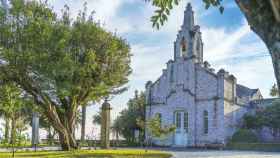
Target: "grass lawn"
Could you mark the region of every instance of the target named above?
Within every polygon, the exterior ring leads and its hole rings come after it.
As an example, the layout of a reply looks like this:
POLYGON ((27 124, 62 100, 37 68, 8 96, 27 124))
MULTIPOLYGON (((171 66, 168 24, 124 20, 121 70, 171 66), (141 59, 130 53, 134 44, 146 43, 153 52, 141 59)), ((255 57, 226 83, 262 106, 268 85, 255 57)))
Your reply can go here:
MULTIPOLYGON (((23 143, 19 145, 17 144, 15 144, 15 147, 19 147, 22 148, 27 147, 31 147, 31 143, 23 143)), ((7 144, 9 143, 5 144, 0 144, 0 148, 11 148, 12 146, 12 144, 7 144)), ((39 144, 38 147, 44 147, 51 146, 49 144, 39 144)))
MULTIPOLYGON (((172 155, 168 153, 154 150, 149 150, 146 152, 145 150, 119 149, 117 150, 81 150, 69 152, 61 151, 51 151, 31 152, 17 152, 15 155, 16 158, 170 158, 172 155)), ((12 153, 0 153, 0 158, 7 158, 12 157, 12 153)))

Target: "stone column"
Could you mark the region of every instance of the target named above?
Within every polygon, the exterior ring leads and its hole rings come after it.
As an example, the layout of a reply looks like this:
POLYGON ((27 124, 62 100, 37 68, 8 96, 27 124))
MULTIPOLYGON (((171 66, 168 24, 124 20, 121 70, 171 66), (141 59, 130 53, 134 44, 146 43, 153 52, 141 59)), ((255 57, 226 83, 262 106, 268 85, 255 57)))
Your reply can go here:
POLYGON ((105 99, 104 103, 102 105, 101 111, 102 109, 101 116, 101 147, 106 149, 110 148, 110 113, 111 109, 110 104, 109 104, 107 99, 105 99))
POLYGON ((33 112, 32 117, 32 147, 36 147, 39 143, 39 114, 37 112, 33 112))

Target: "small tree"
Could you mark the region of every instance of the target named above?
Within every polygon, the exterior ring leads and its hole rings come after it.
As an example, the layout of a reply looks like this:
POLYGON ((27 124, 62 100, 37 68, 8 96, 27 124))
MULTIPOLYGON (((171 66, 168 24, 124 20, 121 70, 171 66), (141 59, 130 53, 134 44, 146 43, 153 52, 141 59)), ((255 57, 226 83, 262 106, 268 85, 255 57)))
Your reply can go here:
POLYGON ((243 120, 243 128, 248 129, 253 129, 257 130, 261 129, 265 122, 264 121, 263 115, 262 117, 261 115, 257 113, 256 115, 244 115, 243 120))
POLYGON ((137 122, 140 120, 144 121, 145 119, 145 94, 142 92, 135 91, 135 94, 133 98, 129 99, 129 100, 127 103, 127 108, 121 111, 118 117, 117 116, 117 121, 114 121, 114 123, 113 127, 118 127, 120 134, 130 143, 134 144, 135 142, 135 130, 139 130, 140 134, 140 141, 144 141, 144 131, 139 125, 137 122))
POLYGON ((270 90, 270 95, 273 97, 279 97, 279 92, 276 84, 273 84, 272 88, 270 90))
POLYGON ((101 125, 101 113, 100 110, 97 114, 93 115, 93 122, 92 120, 93 124, 101 125))
POLYGON ((14 145, 15 144, 17 135, 21 135, 21 132, 26 129, 26 127, 28 120, 28 112, 30 108, 31 110, 32 102, 22 93, 24 93, 18 86, 10 82, 8 83, 2 83, 0 86, 0 109, 3 113, 5 120, 12 120, 10 121, 6 122, 6 130, 8 130, 9 131, 5 131, 5 140, 9 137, 6 135, 10 135, 10 141, 6 140, 6 142, 10 142, 9 143, 14 145), (11 127, 11 130, 8 129, 11 127), (8 125, 9 128, 7 128, 8 125))
POLYGON ((146 121, 146 125, 148 132, 148 133, 152 138, 156 138, 160 140, 163 140, 175 131, 176 127, 173 125, 169 125, 171 126, 166 125, 162 127, 161 119, 157 114, 155 117, 150 119, 151 120, 146 121))
POLYGON ((271 104, 273 105, 268 106, 264 109, 255 113, 257 114, 253 116, 251 115, 245 115, 243 119, 243 127, 247 129, 252 129, 259 130, 263 128, 263 127, 267 127, 271 129, 272 134, 275 136, 279 136, 280 132, 280 101, 278 100, 275 101, 271 104))
POLYGON ((280 133, 280 101, 278 100, 276 101, 274 101, 271 106, 269 106, 261 113, 262 117, 263 115, 264 121, 263 125, 272 129, 272 134, 276 136, 278 136, 280 133))

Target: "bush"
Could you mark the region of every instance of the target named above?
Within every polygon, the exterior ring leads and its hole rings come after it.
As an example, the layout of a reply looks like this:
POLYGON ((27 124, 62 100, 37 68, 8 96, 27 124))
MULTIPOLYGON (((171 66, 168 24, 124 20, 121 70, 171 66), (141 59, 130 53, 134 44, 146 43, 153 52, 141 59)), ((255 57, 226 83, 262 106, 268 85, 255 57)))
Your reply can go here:
POLYGON ((230 143, 227 145, 227 149, 234 150, 243 150, 258 151, 275 152, 279 152, 280 150, 280 144, 278 143, 230 143))
POLYGON ((256 135, 251 131, 247 129, 239 129, 239 130, 235 132, 233 136, 232 135, 231 143, 255 143, 259 142, 259 141, 256 135))

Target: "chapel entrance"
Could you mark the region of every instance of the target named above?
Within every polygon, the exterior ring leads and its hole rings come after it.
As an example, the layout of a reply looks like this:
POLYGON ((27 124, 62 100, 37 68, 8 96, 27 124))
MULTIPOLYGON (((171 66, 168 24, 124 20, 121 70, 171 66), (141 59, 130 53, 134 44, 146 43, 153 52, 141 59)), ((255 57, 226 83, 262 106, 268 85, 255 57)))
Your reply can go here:
POLYGON ((176 111, 174 114, 174 120, 176 128, 175 132, 174 145, 177 146, 182 147, 187 146, 188 138, 188 113, 183 111, 176 111))

